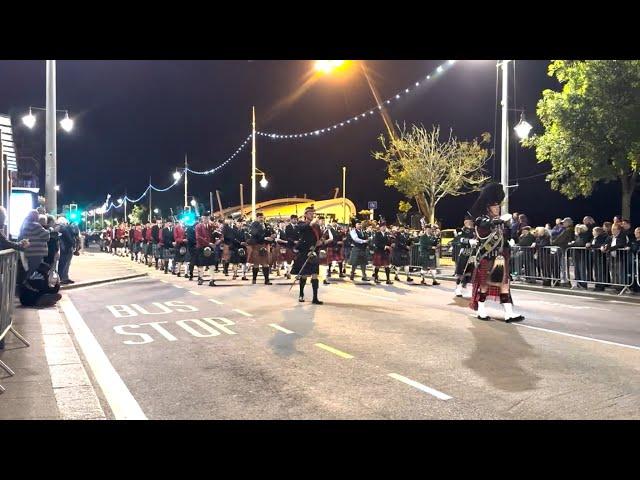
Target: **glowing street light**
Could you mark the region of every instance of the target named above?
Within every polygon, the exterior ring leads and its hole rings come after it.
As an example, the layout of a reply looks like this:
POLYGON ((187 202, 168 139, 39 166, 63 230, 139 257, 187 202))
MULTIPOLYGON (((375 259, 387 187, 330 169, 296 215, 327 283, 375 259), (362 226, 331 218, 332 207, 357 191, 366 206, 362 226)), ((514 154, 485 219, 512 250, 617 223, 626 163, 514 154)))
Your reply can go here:
POLYGON ((192 199, 190 203, 191 205, 195 207, 197 203, 195 199, 192 199))
POLYGON ((345 66, 346 62, 345 60, 317 60, 314 67, 316 71, 321 72, 328 74, 335 70, 345 66))
POLYGON ((159 212, 159 209, 157 208, 156 208, 152 211, 156 214, 160 213, 159 212))
POLYGON ((65 132, 70 132, 73 128, 74 124, 73 120, 69 117, 68 112, 66 112, 65 117, 60 121, 60 125, 65 132))
POLYGON ((123 203, 123 199, 121 198, 118 199, 118 204, 122 204, 123 203))
POLYGON ((260 183, 260 185, 263 189, 267 187, 268 183, 268 182, 263 172, 262 177, 262 178, 259 183, 260 183))
POLYGON ((513 128, 520 139, 524 139, 528 138, 530 132, 533 127, 525 120, 524 115, 522 111, 519 123, 513 128))
POLYGON ((60 191, 60 185, 55 185, 54 189, 56 192, 60 191))
POLYGON ((35 126, 36 120, 35 116, 32 113, 31 107, 29 110, 29 114, 22 117, 22 121, 24 125, 31 129, 35 126))
POLYGON ((173 173, 173 177, 175 181, 177 181, 181 178, 181 174, 177 171, 173 173))

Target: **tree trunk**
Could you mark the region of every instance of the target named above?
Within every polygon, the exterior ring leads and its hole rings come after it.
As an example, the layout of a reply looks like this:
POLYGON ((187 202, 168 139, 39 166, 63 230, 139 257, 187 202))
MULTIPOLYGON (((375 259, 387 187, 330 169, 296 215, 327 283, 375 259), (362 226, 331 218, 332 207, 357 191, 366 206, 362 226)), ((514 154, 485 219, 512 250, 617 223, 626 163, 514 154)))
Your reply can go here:
POLYGON ((419 195, 416 195, 415 199, 420 213, 426 219, 431 217, 431 213, 430 213, 428 204, 426 199, 424 193, 420 193, 419 195))
POLYGON ((636 184, 635 180, 636 174, 631 175, 633 176, 623 176, 621 179, 622 192, 621 207, 621 211, 622 217, 631 220, 630 216, 631 210, 631 200, 636 184))

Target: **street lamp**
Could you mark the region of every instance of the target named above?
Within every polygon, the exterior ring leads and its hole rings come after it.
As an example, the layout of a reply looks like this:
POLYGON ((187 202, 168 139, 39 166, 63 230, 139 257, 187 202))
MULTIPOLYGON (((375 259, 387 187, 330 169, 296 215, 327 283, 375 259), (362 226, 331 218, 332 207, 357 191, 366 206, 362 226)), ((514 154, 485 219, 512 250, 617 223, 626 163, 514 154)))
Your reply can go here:
POLYGON ((173 173, 173 177, 176 182, 181 178, 181 174, 177 171, 173 173))
POLYGON ((533 127, 525 120, 524 115, 522 111, 519 123, 513 128, 520 139, 527 139, 531 130, 533 127))
POLYGON ((268 183, 268 182, 264 173, 265 172, 260 172, 260 173, 262 176, 262 178, 259 183, 263 189, 267 187, 268 183))
POLYGON ((61 127, 67 132, 70 132, 73 128, 74 123, 72 119, 69 116, 67 111, 64 118, 60 122, 61 127))
POLYGON ((60 191, 60 185, 55 185, 54 189, 56 192, 60 191))
POLYGON ((24 125, 31 129, 35 126, 36 120, 35 116, 32 113, 31 106, 29 109, 29 114, 22 117, 22 121, 24 125))
MULTIPOLYGON (((33 129, 36 123, 36 117, 32 111, 33 109, 45 111, 47 110, 45 108, 29 106, 29 114, 22 116, 22 123, 30 129, 33 129)), ((65 116, 59 123, 62 129, 68 132, 72 131, 74 124, 73 119, 69 117, 69 113, 68 110, 56 110, 56 112, 64 113, 65 116)))
POLYGON ((195 199, 192 199, 190 203, 191 205, 195 207, 197 203, 195 199))
POLYGON ((159 209, 157 208, 156 208, 152 211, 156 214, 160 213, 159 212, 159 209))

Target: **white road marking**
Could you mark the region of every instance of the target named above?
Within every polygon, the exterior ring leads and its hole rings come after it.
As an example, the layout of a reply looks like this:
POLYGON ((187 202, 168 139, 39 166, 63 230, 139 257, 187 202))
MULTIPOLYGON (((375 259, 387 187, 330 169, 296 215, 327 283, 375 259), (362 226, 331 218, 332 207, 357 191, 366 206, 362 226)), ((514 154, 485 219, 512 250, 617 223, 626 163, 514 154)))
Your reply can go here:
POLYGON ((223 305, 223 302, 221 302, 215 299, 211 298, 207 299, 211 302, 212 302, 219 305, 223 305))
POLYGON ((234 309, 232 310, 238 313, 247 317, 253 317, 253 315, 246 312, 242 310, 238 309, 234 309))
POLYGON ((175 288, 184 289, 185 287, 180 286, 173 284, 172 284, 175 288))
POLYGON ((413 387, 436 397, 442 400, 448 400, 452 399, 452 397, 432 388, 410 379, 401 375, 395 373, 391 373, 387 375, 413 387))
POLYGON ((198 295, 201 296, 202 294, 196 291, 190 290, 188 291, 194 295, 198 295))
POLYGON ((296 333, 292 331, 273 323, 271 324, 268 325, 274 328, 287 334, 291 334, 296 333))
POLYGON ((639 346, 624 344, 599 339, 591 337, 582 336, 548 329, 517 323, 513 324, 518 326, 547 332, 575 338, 607 344, 628 348, 636 350, 640 350, 639 346))
POLYGON ((68 296, 64 296, 60 304, 88 363, 106 398, 116 419, 133 419, 146 420, 147 418, 119 375, 116 371, 96 339, 73 304, 68 296))
POLYGON ((164 280, 161 279, 160 282, 165 283, 165 284, 170 283, 168 281, 164 280))

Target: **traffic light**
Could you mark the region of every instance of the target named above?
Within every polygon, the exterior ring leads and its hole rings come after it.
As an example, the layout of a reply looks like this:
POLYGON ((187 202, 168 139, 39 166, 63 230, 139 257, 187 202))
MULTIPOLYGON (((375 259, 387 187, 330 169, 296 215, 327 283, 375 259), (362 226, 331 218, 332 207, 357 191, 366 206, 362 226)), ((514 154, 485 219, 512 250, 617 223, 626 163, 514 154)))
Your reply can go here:
POLYGON ((179 220, 183 222, 186 226, 191 226, 195 224, 196 222, 196 216, 194 212, 192 211, 191 207, 187 206, 183 211, 179 218, 179 220))
POLYGON ((66 216, 70 223, 80 223, 82 219, 82 213, 78 208, 77 204, 70 204, 66 216))

